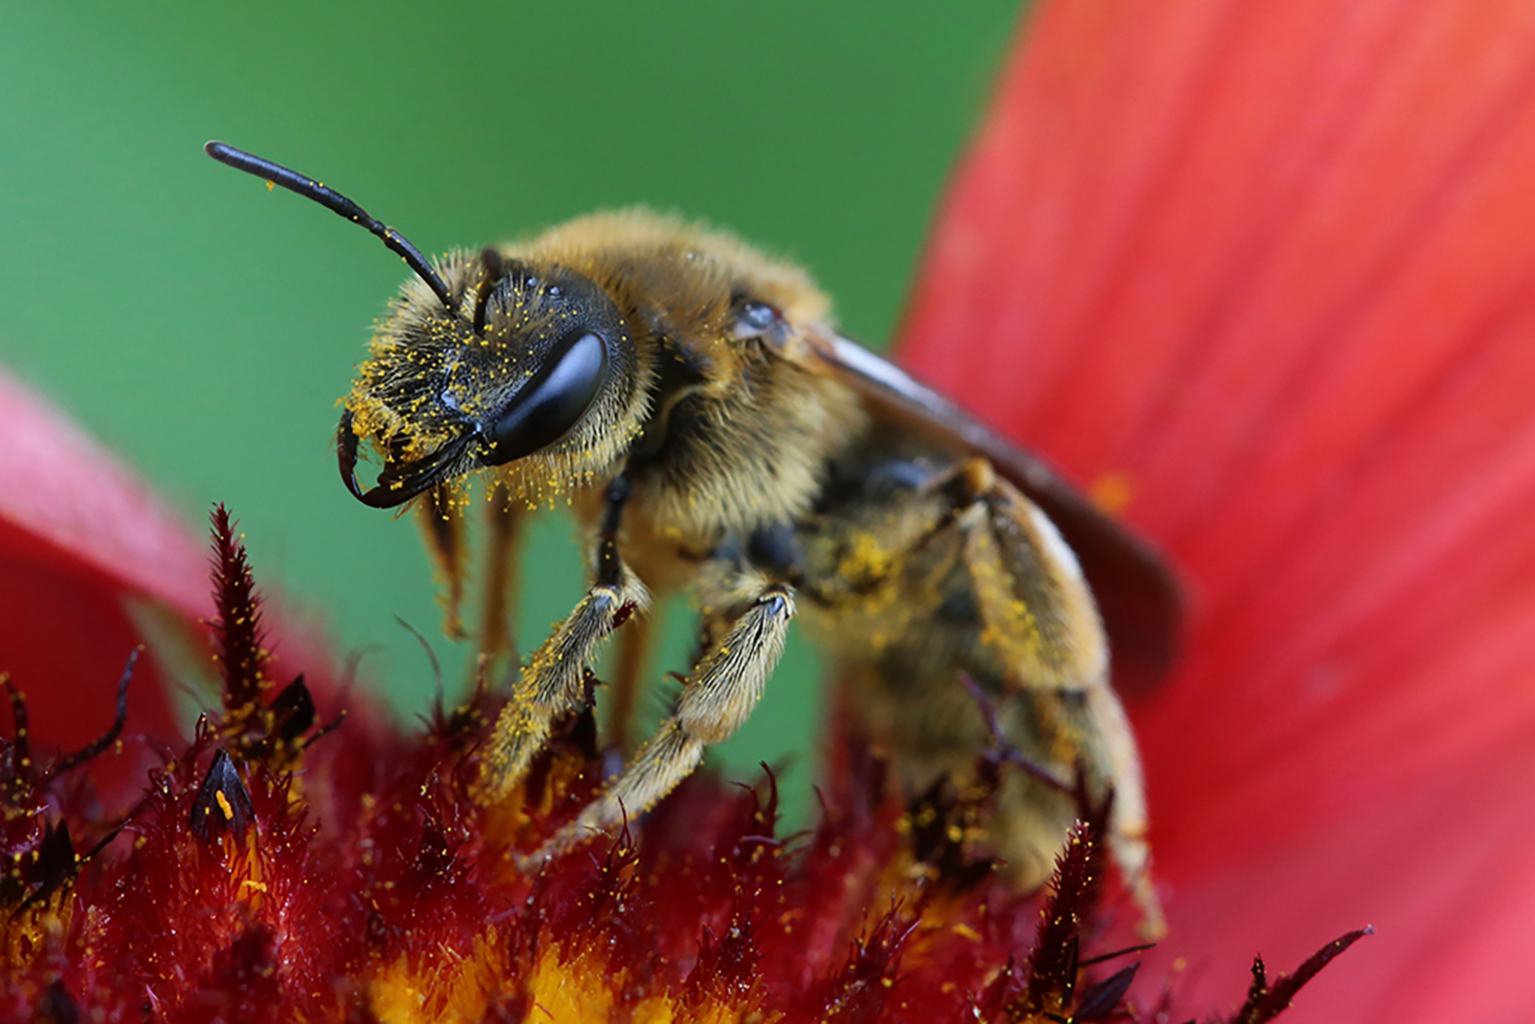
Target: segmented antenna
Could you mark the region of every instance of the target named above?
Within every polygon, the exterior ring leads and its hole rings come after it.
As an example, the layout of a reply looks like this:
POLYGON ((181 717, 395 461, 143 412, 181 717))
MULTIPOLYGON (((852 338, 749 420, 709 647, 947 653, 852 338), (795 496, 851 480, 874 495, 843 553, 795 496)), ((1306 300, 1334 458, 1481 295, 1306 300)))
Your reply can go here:
POLYGON ((401 234, 372 217, 353 201, 317 181, 283 166, 217 141, 210 141, 204 145, 206 153, 219 162, 275 184, 314 201, 347 219, 362 226, 381 239, 388 248, 401 256, 410 267, 436 294, 450 313, 456 312, 446 286, 426 258, 401 234))

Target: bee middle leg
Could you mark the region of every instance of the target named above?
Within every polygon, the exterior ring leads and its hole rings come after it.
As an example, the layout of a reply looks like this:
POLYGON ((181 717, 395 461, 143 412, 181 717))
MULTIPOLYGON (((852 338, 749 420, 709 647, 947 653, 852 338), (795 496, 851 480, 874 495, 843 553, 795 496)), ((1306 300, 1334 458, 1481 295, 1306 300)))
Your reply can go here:
POLYGON ((606 709, 608 714, 607 743, 625 753, 631 750, 631 728, 636 712, 642 673, 649 662, 655 643, 657 629, 655 615, 648 615, 630 623, 618 639, 618 651, 611 670, 612 674, 605 696, 610 698, 606 709))
POLYGON ((703 655, 689 675, 675 709, 622 772, 580 816, 547 843, 534 858, 550 857, 598 832, 607 831, 628 816, 643 813, 668 794, 699 765, 706 747, 731 737, 750 715, 782 653, 789 623, 796 611, 792 590, 784 584, 772 584, 762 588, 729 627, 728 632, 703 655))

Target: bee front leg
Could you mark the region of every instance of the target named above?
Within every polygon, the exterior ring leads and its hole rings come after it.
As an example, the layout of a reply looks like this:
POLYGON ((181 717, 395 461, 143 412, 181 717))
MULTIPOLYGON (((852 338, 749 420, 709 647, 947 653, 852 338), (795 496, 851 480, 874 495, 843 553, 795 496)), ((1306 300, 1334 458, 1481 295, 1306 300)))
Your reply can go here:
POLYGON ((467 552, 461 499, 450 482, 432 487, 418 507, 417 517, 441 592, 440 599, 444 610, 443 633, 451 639, 460 640, 467 636, 461 618, 467 570, 467 552))
POLYGON ((528 509, 509 494, 503 485, 495 484, 487 497, 485 571, 482 589, 479 641, 481 655, 493 662, 508 652, 515 661, 519 655, 512 629, 517 610, 516 593, 521 571, 521 544, 529 516, 528 509))
POLYGON ((625 818, 646 811, 669 793, 699 765, 706 747, 731 737, 750 715, 782 653, 789 623, 796 611, 791 589, 783 584, 773 584, 762 589, 721 640, 699 660, 685 685, 675 709, 627 767, 583 813, 535 854, 534 860, 551 857, 599 832, 606 832, 625 818))
POLYGON ((553 721, 588 705, 588 670, 602 643, 635 612, 644 610, 649 599, 645 586, 619 556, 616 534, 628 488, 621 477, 612 483, 597 550, 595 582, 569 616, 559 625, 522 670, 510 700, 501 713, 486 750, 486 765, 481 784, 481 797, 486 803, 505 799, 520 781, 532 760, 547 742, 553 721))

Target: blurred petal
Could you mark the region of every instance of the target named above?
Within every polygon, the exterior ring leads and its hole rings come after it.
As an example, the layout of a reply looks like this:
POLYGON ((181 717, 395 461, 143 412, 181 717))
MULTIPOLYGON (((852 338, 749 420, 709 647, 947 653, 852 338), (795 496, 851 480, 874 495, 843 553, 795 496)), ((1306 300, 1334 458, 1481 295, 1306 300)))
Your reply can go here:
MULTIPOLYGON (((111 722, 111 696, 130 650, 148 639, 143 632, 146 614, 202 634, 201 621, 212 613, 207 553, 200 539, 120 463, 54 408, 0 369, 0 529, 0 666, 28 696, 34 737, 44 744, 74 749, 101 734, 111 722)), ((153 646, 139 662, 129 693, 129 732, 168 735, 190 723, 175 723, 166 669, 153 646)), ((307 669, 310 686, 324 692, 326 664, 314 627, 298 628, 274 615, 270 632, 293 672, 307 669)))
MULTIPOLYGON (((190 533, 117 462, 64 417, 8 374, 0 374, 0 477, 6 484, 0 491, 0 666, 28 696, 35 736, 46 742, 75 748, 103 732, 110 721, 111 694, 128 652, 144 639, 125 602, 131 600, 161 605, 190 623, 211 611, 206 580, 206 557, 190 533)), ((161 666, 151 657, 141 659, 129 696, 130 731, 165 733, 173 724, 161 666)))
MULTIPOLYGON (((9 375, 0 370, 0 427, 7 441, 0 449, 0 472, 7 483, 0 495, 0 515, 8 532, 31 537, 30 550, 40 559, 53 559, 74 568, 92 570, 114 579, 121 588, 159 596, 190 616, 210 611, 206 578, 206 557, 199 542, 122 466, 58 412, 9 375)), ((19 540, 11 540, 6 549, 14 551, 19 540)))
MULTIPOLYGON (((1119 493, 1127 520, 1164 546, 1190 583, 1195 611, 1184 669, 1137 717, 1146 757, 1160 872, 1201 928, 1182 935, 1200 944, 1228 911, 1246 957, 1260 944, 1279 968, 1362 917, 1387 926, 1350 958, 1378 957, 1425 1015, 1429 972, 1467 1005, 1508 994, 1509 984, 1452 959, 1443 917, 1415 911, 1432 896, 1461 915, 1453 935, 1525 947, 1535 943, 1535 916, 1469 894, 1487 880, 1449 866, 1472 862, 1520 801, 1482 804, 1497 782, 1535 783, 1535 764, 1516 755, 1535 735, 1535 344, 1535 7, 1449 2, 1158 3, 1046 3, 1037 10, 942 214, 907 322, 903 350, 910 365, 1092 488, 1119 493), (1339 879, 1353 880, 1346 903, 1319 894, 1339 879), (1293 920, 1272 949, 1262 923, 1293 920), (1212 897, 1218 879, 1232 880, 1243 897, 1212 897), (1436 973, 1421 969, 1432 948, 1445 959, 1436 973), (1425 791, 1446 791, 1430 817, 1425 791)), ((1510 858, 1498 892, 1534 896, 1535 871, 1510 858)), ((1321 987, 1346 985, 1352 964, 1317 983, 1321 987)))
POLYGON ((1259 950, 1273 970, 1291 970, 1325 938, 1369 923, 1377 932, 1312 981, 1283 1021, 1519 1021, 1529 1019, 1530 985, 1515 965, 1528 962, 1533 951, 1530 913, 1535 904, 1535 817, 1528 812, 1530 779, 1535 776, 1535 742, 1527 735, 1447 768, 1405 791, 1354 807, 1348 816, 1278 839, 1257 852, 1205 867, 1196 879, 1173 883, 1169 896, 1170 938, 1146 973, 1166 975, 1175 955, 1187 958, 1186 974, 1173 982, 1179 1007, 1234 1007, 1242 995, 1241 967, 1259 950))

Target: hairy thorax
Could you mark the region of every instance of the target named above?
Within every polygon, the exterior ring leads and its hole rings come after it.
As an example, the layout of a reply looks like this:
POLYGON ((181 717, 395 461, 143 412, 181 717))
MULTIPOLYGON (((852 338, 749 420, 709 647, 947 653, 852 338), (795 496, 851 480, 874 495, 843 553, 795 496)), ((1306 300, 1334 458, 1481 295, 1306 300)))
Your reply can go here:
MULTIPOLYGON (((730 533, 748 533, 765 525, 796 520, 808 512, 824 481, 824 466, 865 432, 866 420, 859 397, 847 386, 778 358, 758 339, 740 337, 737 327, 745 304, 762 304, 776 312, 778 331, 830 331, 828 300, 799 268, 763 257, 728 234, 707 230, 649 211, 633 210, 585 217, 546 234, 530 245, 505 247, 505 257, 565 265, 597 282, 614 300, 633 339, 643 404, 632 441, 589 476, 595 484, 623 471, 634 490, 625 521, 625 534, 641 533, 703 551, 730 533)), ((516 492, 547 488, 548 474, 532 459, 506 473, 516 492)), ((578 499, 578 506, 595 513, 601 502, 578 499)))

